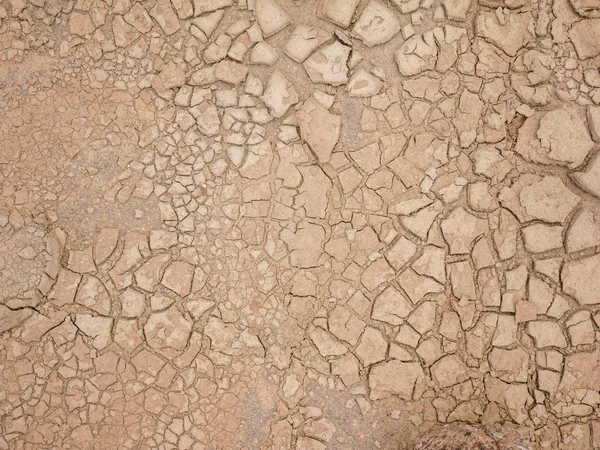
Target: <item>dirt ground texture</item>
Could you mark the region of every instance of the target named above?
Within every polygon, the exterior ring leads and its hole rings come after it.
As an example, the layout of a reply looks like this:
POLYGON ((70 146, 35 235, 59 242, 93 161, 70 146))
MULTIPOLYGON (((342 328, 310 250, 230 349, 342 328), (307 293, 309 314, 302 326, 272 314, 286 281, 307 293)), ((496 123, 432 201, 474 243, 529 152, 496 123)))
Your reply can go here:
POLYGON ((412 449, 417 438, 449 423, 508 424, 541 449, 600 449, 600 0, 0 0, 0 449, 357 449, 412 449))

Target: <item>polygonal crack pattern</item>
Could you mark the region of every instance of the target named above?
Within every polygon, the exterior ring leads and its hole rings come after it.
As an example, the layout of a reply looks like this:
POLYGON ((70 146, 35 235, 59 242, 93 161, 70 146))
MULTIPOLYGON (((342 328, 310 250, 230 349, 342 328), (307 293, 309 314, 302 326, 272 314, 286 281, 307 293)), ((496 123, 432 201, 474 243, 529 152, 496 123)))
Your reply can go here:
POLYGON ((591 0, 119 0, 0 0, 0 449, 412 449, 415 444, 433 446, 440 435, 464 445, 465 432, 487 448, 505 448, 520 435, 536 449, 600 449, 600 4, 591 0), (472 425, 437 430, 456 421, 472 425))

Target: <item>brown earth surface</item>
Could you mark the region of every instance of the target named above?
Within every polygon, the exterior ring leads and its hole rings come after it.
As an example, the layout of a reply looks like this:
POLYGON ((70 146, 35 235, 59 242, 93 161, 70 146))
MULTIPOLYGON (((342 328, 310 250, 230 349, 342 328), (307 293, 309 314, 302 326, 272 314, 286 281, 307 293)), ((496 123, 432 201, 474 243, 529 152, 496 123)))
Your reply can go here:
POLYGON ((472 424, 483 441, 502 423, 531 443, 532 449, 600 449, 600 2, 587 0, 0 0, 0 449, 345 449, 412 449, 419 438, 448 424, 472 424))

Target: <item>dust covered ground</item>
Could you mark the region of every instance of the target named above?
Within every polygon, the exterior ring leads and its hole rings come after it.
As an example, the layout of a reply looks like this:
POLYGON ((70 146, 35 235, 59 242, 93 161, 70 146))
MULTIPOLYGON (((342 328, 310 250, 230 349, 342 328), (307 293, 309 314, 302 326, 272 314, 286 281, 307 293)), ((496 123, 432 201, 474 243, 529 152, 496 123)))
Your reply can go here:
POLYGON ((511 424, 539 449, 583 450, 600 447, 600 0, 0 0, 0 449, 275 449, 318 450, 411 449, 418 436, 451 422, 511 424))

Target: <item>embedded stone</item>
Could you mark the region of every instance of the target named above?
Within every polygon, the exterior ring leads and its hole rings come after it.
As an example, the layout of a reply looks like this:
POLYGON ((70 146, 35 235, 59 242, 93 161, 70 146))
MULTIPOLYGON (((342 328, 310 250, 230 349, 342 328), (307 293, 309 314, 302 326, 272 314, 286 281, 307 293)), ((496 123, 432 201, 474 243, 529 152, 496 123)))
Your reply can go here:
POLYGON ((518 431, 510 427, 504 427, 498 424, 474 425, 467 424, 463 425, 456 425, 446 425, 439 430, 428 434, 420 438, 416 443, 414 449, 417 450, 434 450, 443 448, 449 450, 491 449, 504 450, 516 449, 523 450, 532 450, 531 444, 518 433, 518 431))

